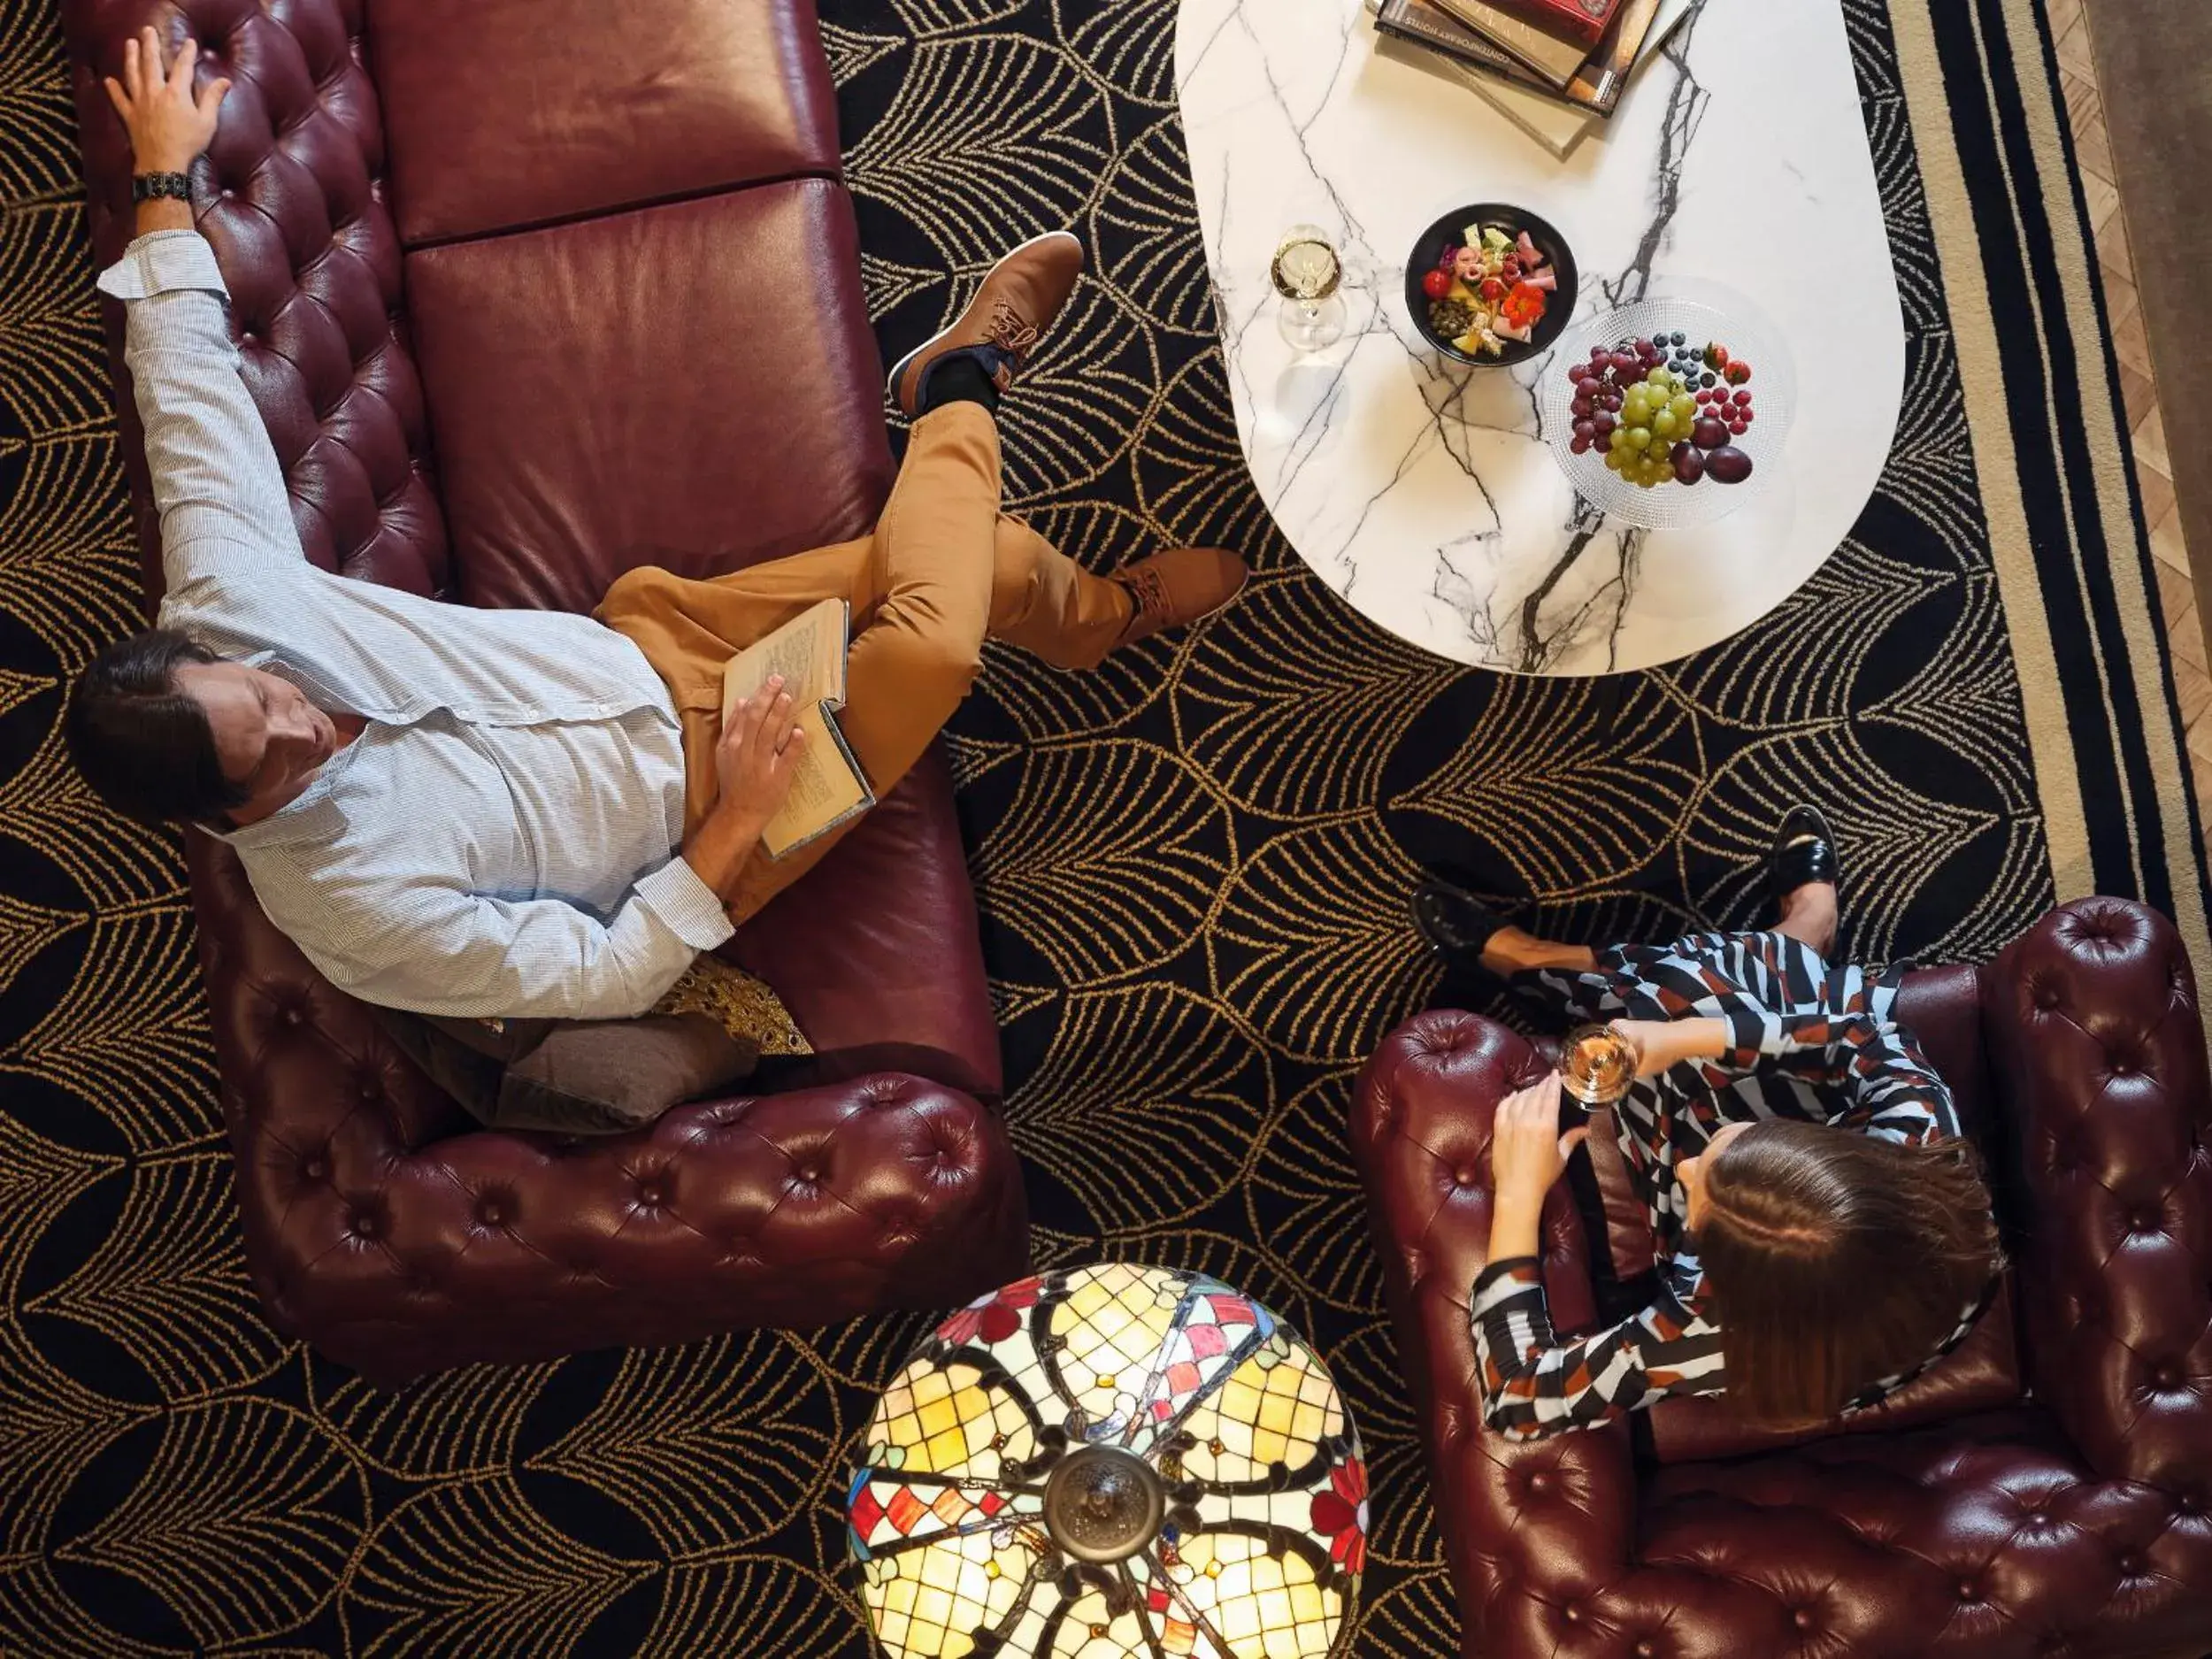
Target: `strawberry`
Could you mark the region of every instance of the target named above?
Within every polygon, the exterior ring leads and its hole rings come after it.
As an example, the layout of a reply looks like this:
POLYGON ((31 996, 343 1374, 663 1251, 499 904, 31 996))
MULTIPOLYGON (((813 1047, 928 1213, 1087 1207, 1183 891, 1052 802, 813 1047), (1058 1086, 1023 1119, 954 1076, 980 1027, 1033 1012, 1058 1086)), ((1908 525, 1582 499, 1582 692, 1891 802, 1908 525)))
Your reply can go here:
POLYGON ((1752 370, 1747 362, 1739 359, 1728 363, 1724 369, 1725 378, 1730 385, 1741 386, 1752 379, 1752 370))

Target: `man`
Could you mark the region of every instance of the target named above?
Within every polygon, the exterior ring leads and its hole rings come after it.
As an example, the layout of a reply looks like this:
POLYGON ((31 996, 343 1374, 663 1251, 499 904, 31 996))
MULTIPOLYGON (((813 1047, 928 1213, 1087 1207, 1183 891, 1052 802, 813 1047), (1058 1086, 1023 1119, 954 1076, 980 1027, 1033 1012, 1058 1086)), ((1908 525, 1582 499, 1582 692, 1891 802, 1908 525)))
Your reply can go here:
POLYGON ((1064 667, 1094 666, 1110 649, 1205 615, 1234 597, 1246 572, 1233 554, 1173 549, 1106 580, 1090 575, 1001 511, 995 403, 1079 280, 1081 248, 1064 234, 1027 242, 994 267, 968 311, 894 371, 893 395, 913 421, 908 460, 873 535, 706 583, 634 571, 608 595, 598 618, 457 607, 317 571, 303 557, 275 455, 238 372, 212 251, 196 232, 182 175, 211 140, 227 81, 194 90, 191 42, 168 64, 150 27, 127 47, 122 79, 106 82, 139 168, 137 238, 99 285, 127 305, 127 342, 162 530, 166 593, 157 629, 105 651, 73 688, 64 729, 74 761, 103 799, 140 819, 195 823, 235 847, 265 911, 334 984, 384 1006, 456 1016, 626 1017, 649 1010, 692 962, 820 858, 833 836, 772 862, 758 838, 789 789, 800 736, 778 680, 722 728, 720 669, 736 651, 824 596, 849 597, 855 622, 841 729, 879 795, 896 785, 967 692, 987 635, 1011 641, 1064 667))

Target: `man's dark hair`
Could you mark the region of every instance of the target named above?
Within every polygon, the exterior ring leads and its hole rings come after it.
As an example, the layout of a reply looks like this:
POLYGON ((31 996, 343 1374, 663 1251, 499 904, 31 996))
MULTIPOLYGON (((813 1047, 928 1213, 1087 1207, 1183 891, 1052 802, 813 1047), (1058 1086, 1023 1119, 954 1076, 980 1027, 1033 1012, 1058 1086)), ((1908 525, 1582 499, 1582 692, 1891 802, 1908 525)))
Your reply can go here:
POLYGON ((174 629, 156 629, 127 638, 105 649, 88 665, 72 687, 64 721, 64 739, 73 762, 97 795, 118 813, 145 823, 213 822, 246 802, 249 790, 224 778, 211 728, 204 710, 175 680, 180 666, 219 662, 217 655, 174 629))

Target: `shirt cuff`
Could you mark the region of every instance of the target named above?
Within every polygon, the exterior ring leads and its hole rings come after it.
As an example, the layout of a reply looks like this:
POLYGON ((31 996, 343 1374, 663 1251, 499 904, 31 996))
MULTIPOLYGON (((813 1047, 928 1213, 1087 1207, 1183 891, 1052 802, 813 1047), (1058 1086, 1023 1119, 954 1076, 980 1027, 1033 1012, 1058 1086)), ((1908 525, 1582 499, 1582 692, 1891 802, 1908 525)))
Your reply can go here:
POLYGON ((1786 1040, 1780 1017, 1744 999, 1725 998, 1722 1012, 1728 1028, 1731 1048, 1721 1059, 1722 1065, 1739 1071, 1755 1070, 1762 1057, 1778 1057, 1793 1047, 1786 1040))
POLYGON ((96 285, 100 291, 121 301, 134 301, 179 289, 198 289, 228 299, 227 290, 210 243, 196 230, 169 230, 151 233, 134 240, 121 257, 100 274, 96 285))
POLYGON ((736 932, 719 897, 680 856, 635 883, 634 895, 678 937, 697 952, 718 949, 736 932))
POLYGON ((1475 1280, 1471 1298, 1471 1315, 1479 1319, 1500 1304, 1533 1290, 1540 1294, 1542 1285, 1539 1258, 1532 1256, 1504 1258, 1487 1264, 1475 1280))

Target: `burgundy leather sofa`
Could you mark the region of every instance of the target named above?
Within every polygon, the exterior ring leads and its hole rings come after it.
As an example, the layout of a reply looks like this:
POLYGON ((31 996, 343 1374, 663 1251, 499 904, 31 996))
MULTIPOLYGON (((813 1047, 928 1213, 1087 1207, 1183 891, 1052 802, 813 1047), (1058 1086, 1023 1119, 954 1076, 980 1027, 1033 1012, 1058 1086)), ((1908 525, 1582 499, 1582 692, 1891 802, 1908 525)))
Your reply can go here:
MULTIPOLYGON (((1488 1129, 1495 1102, 1546 1064, 1522 1038, 1469 1013, 1431 1011, 1391 1035, 1363 1074, 1351 1126, 1404 1363, 1425 1432, 1440 1518, 1460 1597, 1466 1659, 1728 1659, 2085 1655, 2196 1659, 2212 1649, 2212 1098, 2192 972, 2171 924, 2134 903, 2100 898, 2055 911, 1985 968, 1948 968, 1910 976, 1900 1008, 1955 1093, 1988 1162, 2016 1262, 2008 1296, 1961 1351, 1874 1416, 1818 1437, 1748 1434, 1717 1399, 1664 1402, 1644 1421, 1516 1444, 1483 1427, 1465 1302, 1488 1243, 1488 1129)), ((1594 1318, 1594 1266, 1631 1274, 1651 1263, 1651 1242, 1612 1162, 1598 1165, 1608 1239, 1587 1239, 1564 1184, 1553 1194, 1543 1232, 1547 1286, 1563 1330, 1594 1318)))
MULTIPOLYGON (((473 605, 589 608, 618 573, 649 562, 704 576, 865 532, 893 475, 827 68, 810 0, 657 0, 649 11, 573 0, 64 0, 96 257, 112 259, 131 236, 128 150, 99 84, 142 24, 198 40, 205 74, 234 79, 213 149, 196 171, 201 223, 225 271, 247 380, 273 434, 307 555, 323 567, 473 605)), ((664 1343, 746 1325, 814 1325, 877 1308, 952 1306, 1025 1271, 1027 1225, 1019 1168, 995 1110, 1001 1064, 947 767, 933 756, 809 879, 742 931, 733 955, 777 987, 822 1055, 806 1087, 679 1109, 645 1133, 583 1147, 473 1132, 388 1041, 369 1010, 334 990, 261 916, 234 857, 208 837, 189 836, 191 882, 251 1273, 274 1324, 382 1383, 471 1360, 520 1361, 598 1345, 664 1343)), ((151 599, 159 579, 157 538, 112 305, 120 411, 151 599)))

